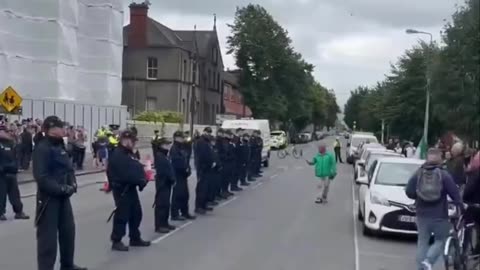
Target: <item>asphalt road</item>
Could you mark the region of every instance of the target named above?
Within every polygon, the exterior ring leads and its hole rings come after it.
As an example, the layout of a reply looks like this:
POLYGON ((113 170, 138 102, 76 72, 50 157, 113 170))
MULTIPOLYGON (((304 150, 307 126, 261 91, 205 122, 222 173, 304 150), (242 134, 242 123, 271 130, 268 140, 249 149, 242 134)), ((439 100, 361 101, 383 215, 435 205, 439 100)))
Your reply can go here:
MULTIPOLYGON (((152 205, 154 192, 152 184, 141 195, 144 213, 142 226, 143 238, 154 241, 150 248, 135 248, 127 253, 111 252, 109 238, 112 225, 105 222, 113 207, 112 197, 99 191, 99 185, 94 183, 104 180, 104 175, 100 174, 79 177, 79 182, 82 187, 73 198, 77 229, 76 262, 96 270, 151 270, 155 269, 176 270, 241 270, 250 269, 273 270, 313 269, 332 270, 397 270, 414 269, 415 242, 411 240, 404 240, 400 237, 365 238, 361 233, 361 227, 356 221, 356 210, 351 165, 341 164, 338 168, 338 176, 332 184, 329 205, 316 205, 314 201, 317 191, 312 168, 307 165, 303 159, 295 160, 292 156, 280 161, 273 152, 270 168, 266 169, 263 178, 229 201, 225 202, 212 213, 191 223, 177 223, 181 228, 168 235, 154 234, 152 205)), ((0 223, 0 270, 25 270, 36 269, 35 233, 32 221, 9 221, 0 223)), ((34 198, 27 196, 35 191, 35 186, 25 185, 22 190, 26 212, 32 214, 34 210, 34 198)), ((304 145, 304 158, 311 158, 315 152, 315 144, 304 145)), ((196 180, 193 176, 190 180, 192 191, 196 180)), ((327 145, 332 145, 332 139, 326 139, 327 145)))

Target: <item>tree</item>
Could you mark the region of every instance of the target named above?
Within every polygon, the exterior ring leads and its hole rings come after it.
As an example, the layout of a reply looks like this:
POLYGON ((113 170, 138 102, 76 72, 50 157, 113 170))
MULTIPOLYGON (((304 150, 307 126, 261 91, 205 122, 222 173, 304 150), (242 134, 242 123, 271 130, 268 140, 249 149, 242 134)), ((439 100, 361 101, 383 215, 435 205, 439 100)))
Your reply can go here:
MULTIPOLYGON (((282 28, 264 8, 258 5, 251 4, 245 7, 237 9, 234 22, 230 27, 232 34, 227 39, 229 54, 234 54, 237 67, 241 70, 240 83, 240 88, 244 95, 246 104, 251 108, 255 118, 265 118, 283 123, 286 127, 292 123, 297 130, 301 130, 312 122, 312 117, 319 114, 318 105, 325 105, 328 113, 338 109, 335 98, 328 95, 319 94, 316 83, 312 75, 313 65, 307 63, 299 53, 294 51, 287 31, 282 28), (324 104, 320 98, 325 99, 324 104)), ((331 121, 335 116, 326 114, 322 119, 331 121)))

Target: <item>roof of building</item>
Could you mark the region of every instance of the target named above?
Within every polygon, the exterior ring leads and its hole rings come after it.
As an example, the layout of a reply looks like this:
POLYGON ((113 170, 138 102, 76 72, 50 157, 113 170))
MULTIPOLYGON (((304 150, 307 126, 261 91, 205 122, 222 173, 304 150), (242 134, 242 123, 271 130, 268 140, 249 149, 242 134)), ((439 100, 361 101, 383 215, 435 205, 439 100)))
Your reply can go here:
POLYGON ((223 78, 225 82, 231 85, 238 87, 239 85, 239 74, 237 73, 235 73, 227 71, 223 73, 223 78))
MULTIPOLYGON (((147 46, 168 46, 179 47, 193 52, 195 47, 194 40, 195 34, 196 36, 199 55, 206 58, 210 53, 209 49, 214 42, 218 42, 218 37, 215 30, 202 30, 198 31, 190 30, 186 31, 180 30, 174 30, 155 20, 149 17, 147 23, 147 46)), ((128 46, 128 32, 130 27, 130 23, 123 28, 124 46, 128 46)))

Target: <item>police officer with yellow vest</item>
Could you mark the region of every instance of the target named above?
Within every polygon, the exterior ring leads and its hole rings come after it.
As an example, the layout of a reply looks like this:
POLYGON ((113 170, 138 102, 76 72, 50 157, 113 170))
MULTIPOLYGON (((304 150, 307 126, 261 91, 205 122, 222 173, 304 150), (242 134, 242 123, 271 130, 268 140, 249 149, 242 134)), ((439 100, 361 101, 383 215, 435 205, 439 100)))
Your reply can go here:
POLYGON ((158 153, 157 153, 160 148, 161 145, 160 144, 162 138, 161 137, 159 134, 159 130, 154 130, 154 136, 152 137, 151 144, 153 156, 155 162, 155 158, 158 153))

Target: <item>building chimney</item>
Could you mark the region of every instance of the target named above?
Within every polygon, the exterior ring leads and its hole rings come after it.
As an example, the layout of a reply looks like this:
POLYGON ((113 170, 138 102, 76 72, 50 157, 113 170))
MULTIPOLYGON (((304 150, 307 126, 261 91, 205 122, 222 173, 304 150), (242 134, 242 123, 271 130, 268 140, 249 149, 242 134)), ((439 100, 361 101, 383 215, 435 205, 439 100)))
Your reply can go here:
POLYGON ((130 24, 128 34, 128 47, 135 48, 147 48, 147 29, 148 17, 149 1, 144 2, 139 4, 132 2, 129 7, 130 9, 130 24))

